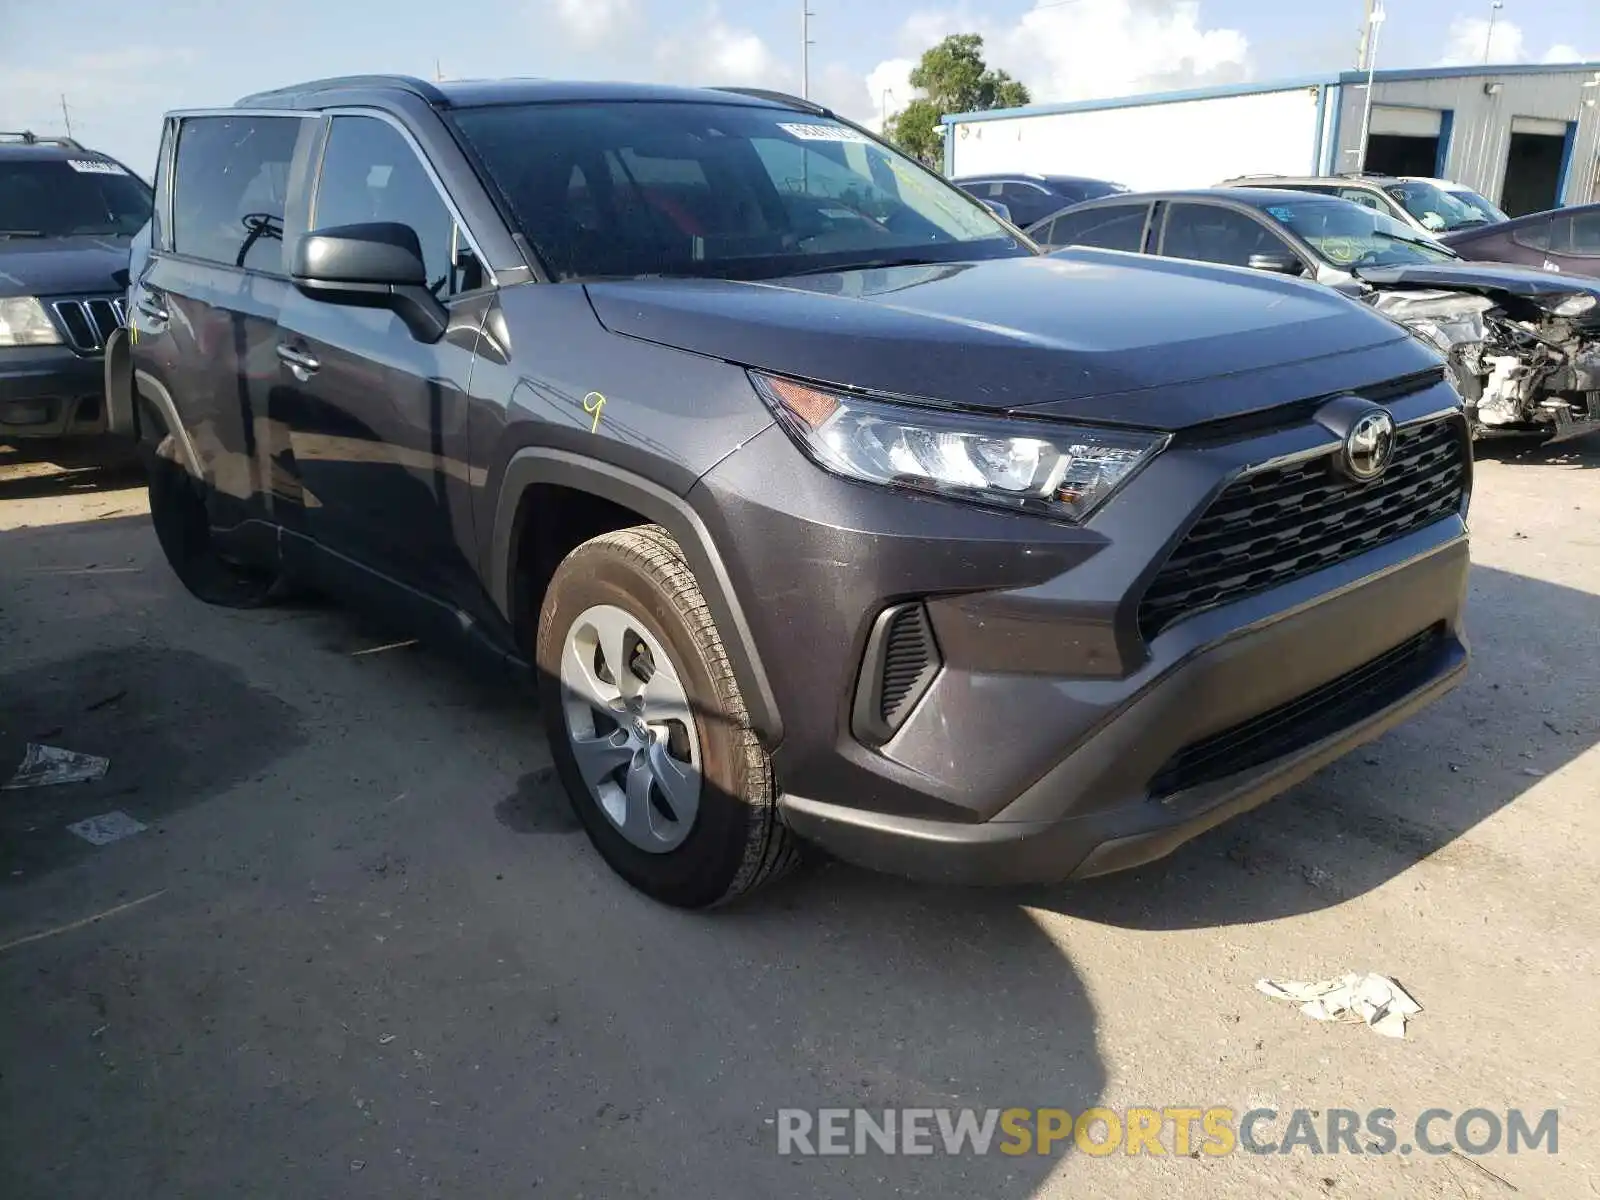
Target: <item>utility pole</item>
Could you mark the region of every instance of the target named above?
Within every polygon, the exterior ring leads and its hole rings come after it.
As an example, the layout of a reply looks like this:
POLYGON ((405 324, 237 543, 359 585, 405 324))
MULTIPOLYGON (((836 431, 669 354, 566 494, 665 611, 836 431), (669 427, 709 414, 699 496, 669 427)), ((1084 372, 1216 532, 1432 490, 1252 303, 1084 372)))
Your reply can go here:
POLYGON ((435 82, 443 82, 444 78, 440 59, 436 57, 435 70, 435 82))
POLYGON ((1376 0, 1365 0, 1365 7, 1358 47, 1356 69, 1363 72, 1367 69, 1371 46, 1372 22, 1371 18, 1376 0))
POLYGON ((1377 44, 1380 27, 1386 16, 1381 0, 1371 7, 1368 18, 1367 79, 1357 172, 1366 172, 1365 160, 1369 141, 1371 112, 1373 104, 1373 93, 1377 44))
POLYGON ((60 97, 61 109, 65 126, 66 135, 70 140, 73 136, 72 125, 70 112, 64 92, 60 97))
POLYGON ((809 9, 809 0, 802 0, 801 28, 802 38, 802 62, 801 99, 809 99, 809 49, 813 43, 809 36, 809 18, 815 14, 809 9))
POLYGON ((1483 61, 1486 66, 1490 62, 1492 42, 1492 38, 1498 13, 1503 7, 1503 0, 1492 0, 1490 7, 1490 15, 1487 28, 1483 61))

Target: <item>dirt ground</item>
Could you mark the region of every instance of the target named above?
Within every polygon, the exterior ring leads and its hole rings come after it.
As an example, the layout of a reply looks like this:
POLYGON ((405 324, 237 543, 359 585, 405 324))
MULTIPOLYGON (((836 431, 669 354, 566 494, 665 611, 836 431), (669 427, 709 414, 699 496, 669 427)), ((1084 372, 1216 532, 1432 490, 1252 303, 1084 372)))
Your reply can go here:
POLYGON ((1600 445, 1576 451, 1491 451, 1477 469, 1470 629, 1476 656, 1470 682, 1432 710, 1275 802, 1133 875, 1024 893, 938 890, 823 863, 732 911, 688 916, 641 899, 603 869, 556 792, 530 701, 460 665, 334 608, 214 611, 182 592, 160 557, 136 478, 0 464, 0 783, 33 740, 110 757, 98 781, 0 793, 0 1191, 9 1200, 67 1197, 773 1197, 1580 1197, 1600 1194, 1600 1040, 1595 1031, 1600 753, 1600 445), (1402 1133, 1426 1109, 1559 1110, 1559 1153, 1161 1156, 780 1157, 773 1122, 779 1107, 1095 1106, 1393 1108, 1402 1133), (1350 970, 1396 976, 1425 1007, 1403 1042, 1311 1020, 1253 990, 1260 976, 1316 979, 1350 970), (146 824, 142 833, 96 848, 64 827, 116 809, 146 824))

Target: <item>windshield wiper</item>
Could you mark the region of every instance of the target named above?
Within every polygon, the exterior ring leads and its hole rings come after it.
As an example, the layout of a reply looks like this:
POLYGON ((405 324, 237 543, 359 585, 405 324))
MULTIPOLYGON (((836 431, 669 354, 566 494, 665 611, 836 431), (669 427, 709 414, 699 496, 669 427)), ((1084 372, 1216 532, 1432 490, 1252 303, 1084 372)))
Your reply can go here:
POLYGON ((42 238, 46 235, 41 230, 0 230, 0 237, 7 238, 42 238))
POLYGON ((850 271, 915 266, 949 265, 949 260, 933 258, 919 255, 898 256, 808 267, 782 273, 786 276, 799 276, 850 271))

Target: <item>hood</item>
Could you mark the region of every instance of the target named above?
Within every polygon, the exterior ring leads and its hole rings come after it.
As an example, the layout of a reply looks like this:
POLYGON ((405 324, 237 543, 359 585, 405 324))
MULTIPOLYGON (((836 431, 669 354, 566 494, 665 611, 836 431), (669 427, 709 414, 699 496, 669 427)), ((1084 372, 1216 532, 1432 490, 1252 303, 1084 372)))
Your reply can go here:
POLYGON ((1513 295, 1536 301, 1556 300, 1575 294, 1592 294, 1600 298, 1600 279, 1552 273, 1532 268, 1491 262, 1445 262, 1433 264, 1358 269, 1356 273, 1362 281, 1380 289, 1399 288, 1454 289, 1488 296, 1513 295))
POLYGON ((1318 285, 1255 272, 1077 248, 1049 256, 839 272, 756 282, 668 279, 592 283, 586 287, 601 323, 617 333, 810 380, 994 410, 1042 410, 1054 415, 1172 429, 1253 411, 1340 387, 1369 386, 1377 369, 1396 375, 1428 366, 1402 349, 1375 356, 1364 352, 1413 340, 1385 318, 1318 285), (1283 394, 1283 367, 1342 356, 1351 362, 1344 375, 1319 369, 1316 389, 1283 394), (1241 378, 1257 371, 1272 385, 1253 386, 1241 378), (1195 388, 1191 385, 1226 378, 1228 386, 1195 388))
POLYGON ((126 289, 131 239, 108 236, 80 236, 65 238, 0 238, 0 296, 34 295, 43 296, 122 292, 126 289))

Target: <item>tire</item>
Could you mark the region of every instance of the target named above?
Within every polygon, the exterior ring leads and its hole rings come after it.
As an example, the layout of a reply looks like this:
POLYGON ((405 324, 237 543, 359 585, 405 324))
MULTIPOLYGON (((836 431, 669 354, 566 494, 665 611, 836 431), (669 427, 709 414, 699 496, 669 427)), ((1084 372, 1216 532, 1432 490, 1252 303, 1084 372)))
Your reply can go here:
POLYGON ((257 608, 274 598, 275 574, 236 563, 221 555, 213 543, 203 492, 186 469, 150 437, 161 431, 152 429, 140 443, 140 456, 146 478, 151 518, 161 548, 174 573, 189 592, 206 603, 224 607, 257 608))
POLYGON ((536 654, 541 711, 556 768, 579 820, 604 860, 633 887, 674 907, 699 909, 727 902, 785 874, 799 862, 798 842, 779 817, 770 761, 753 732, 726 651, 696 581, 676 541, 660 526, 648 525, 607 533, 578 546, 556 569, 539 614, 536 654), (576 661, 589 661, 598 679, 610 673, 601 635, 592 642, 601 651, 589 657, 590 616, 612 629, 625 616, 624 652, 648 671, 630 733, 626 698, 611 702, 622 715, 600 754, 630 755, 606 781, 591 788, 580 765, 573 732, 589 711, 596 727, 578 730, 579 737, 603 733, 607 720, 591 694, 569 684, 576 661), (614 816, 619 791, 631 805, 633 769, 659 749, 681 768, 693 752, 698 754, 698 801, 691 820, 680 820, 664 788, 649 790, 648 820, 660 829, 642 831, 637 821, 614 816), (685 733, 673 719, 654 729, 654 741, 642 729, 660 713, 651 707, 657 687, 669 695, 681 688, 680 702, 693 724, 685 733), (670 661, 661 677, 649 642, 654 641, 670 661), (615 749, 624 737, 646 749, 615 749), (601 798, 610 792, 610 812, 601 798))

